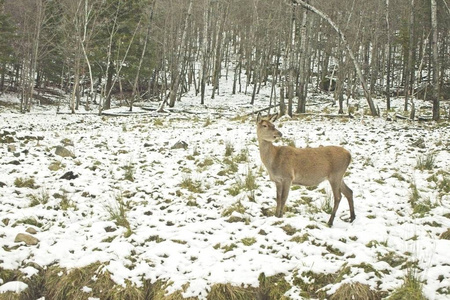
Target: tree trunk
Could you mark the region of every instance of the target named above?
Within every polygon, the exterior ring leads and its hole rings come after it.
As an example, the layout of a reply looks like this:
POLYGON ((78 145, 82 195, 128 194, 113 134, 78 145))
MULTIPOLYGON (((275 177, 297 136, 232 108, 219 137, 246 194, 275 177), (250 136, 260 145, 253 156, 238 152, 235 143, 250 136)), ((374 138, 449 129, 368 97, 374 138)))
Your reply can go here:
POLYGON ((389 11, 390 7, 389 4, 389 0, 385 0, 385 14, 387 30, 387 60, 386 81, 386 105, 387 111, 391 109, 390 97, 391 75, 391 58, 392 54, 391 39, 390 20, 389 11))
MULTIPOLYGON (((297 113, 305 113, 306 111, 307 82, 306 80, 307 78, 306 58, 307 38, 307 23, 308 11, 304 8, 303 13, 302 21, 300 29, 300 51, 299 56, 300 54, 299 69, 299 96, 297 108, 297 113)), ((306 0, 307 4, 309 0, 306 0)))
POLYGON ((113 87, 113 83, 114 65, 112 61, 110 61, 107 73, 106 88, 106 95, 105 100, 102 108, 106 110, 111 108, 111 96, 113 87))
POLYGON ((438 121, 440 118, 440 95, 439 74, 439 70, 438 47, 438 43, 437 20, 437 5, 436 0, 431 0, 431 13, 432 33, 433 31, 432 40, 433 66, 433 83, 434 87, 433 108, 432 107, 433 115, 433 120, 438 121))
POLYGON ((147 49, 148 41, 150 36, 152 19, 153 17, 153 13, 155 9, 156 0, 152 0, 151 6, 149 14, 147 27, 146 34, 144 39, 144 43, 139 62, 133 86, 132 94, 129 105, 130 103, 129 111, 132 111, 134 102, 136 98, 140 97, 138 89, 140 73, 145 56, 147 49))
POLYGON ((294 4, 298 4, 320 16, 322 18, 327 21, 338 34, 340 38, 344 44, 351 59, 353 63, 365 95, 372 115, 374 116, 378 116, 378 112, 371 98, 371 94, 367 88, 366 82, 362 74, 361 69, 345 36, 336 24, 324 13, 313 6, 308 4, 301 0, 292 0, 294 4))
POLYGON ((186 63, 185 59, 182 58, 183 54, 185 53, 187 41, 187 33, 189 20, 192 12, 192 6, 193 0, 190 0, 188 9, 185 20, 181 39, 181 43, 178 49, 177 57, 176 61, 178 62, 175 67, 176 69, 175 79, 171 86, 170 96, 169 99, 169 104, 168 102, 169 107, 174 107, 176 100, 177 95, 179 86, 183 72, 184 66, 186 63), (181 68, 177 65, 181 62, 182 66, 181 68))
POLYGON ((415 32, 414 27, 414 19, 415 15, 414 10, 415 9, 414 2, 416 0, 411 0, 410 12, 409 29, 409 44, 408 51, 407 64, 405 72, 405 79, 404 77, 405 82, 404 87, 405 85, 405 94, 404 111, 408 110, 409 97, 411 94, 412 87, 412 83, 413 83, 411 79, 414 73, 413 60, 414 36, 415 32))

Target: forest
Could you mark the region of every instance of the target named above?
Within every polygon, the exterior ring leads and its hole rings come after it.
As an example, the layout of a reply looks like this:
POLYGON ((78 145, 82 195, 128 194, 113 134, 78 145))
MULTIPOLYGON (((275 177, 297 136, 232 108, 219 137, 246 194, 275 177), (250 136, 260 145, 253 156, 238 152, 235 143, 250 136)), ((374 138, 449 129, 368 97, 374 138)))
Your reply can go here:
POLYGON ((450 0, 0 0, 0 299, 17 300, 55 299, 164 300, 302 300, 306 299, 357 300, 448 300, 450 295, 450 0), (274 166, 295 167, 295 174, 318 186, 291 185, 279 193, 270 173, 274 166), (260 114, 279 113, 275 124, 257 122, 260 114), (336 187, 340 181, 346 199, 340 200, 336 187), (284 214, 275 199, 285 197, 284 214), (345 156, 331 154, 338 145, 345 156), (277 129, 260 137, 264 127, 277 129), (310 181, 314 174, 325 182, 310 181), (297 147, 295 157, 285 153, 297 147), (318 168, 329 171, 318 176, 318 168))
POLYGON ((255 101, 262 85, 271 87, 270 103, 280 105, 283 113, 305 113, 309 93, 317 89, 332 92, 340 113, 344 113, 344 104, 353 98, 366 98, 370 115, 379 115, 380 108, 373 104, 372 97, 383 98, 383 108, 390 110, 391 97, 398 96, 404 97, 404 112, 414 109, 414 98, 425 99, 431 102, 430 114, 434 120, 440 119, 443 112, 447 113, 440 103, 450 98, 450 9, 448 0, 351 0, 347 1, 297 0, 19 0, 1 0, 0 5, 0 89, 2 93, 16 93, 20 98, 20 111, 28 112, 33 102, 46 100, 44 93, 60 93, 61 103, 70 107, 72 114, 82 105, 101 111, 111 108, 111 98, 117 99, 121 105, 132 107, 138 101, 158 101, 161 110, 166 105, 174 107, 187 91, 194 90, 200 97, 199 105, 212 101, 220 89, 219 78, 233 75, 233 93, 245 93, 251 95, 251 105, 255 101), (245 85, 241 81, 241 74, 247 77, 245 85), (212 91, 206 95, 206 86, 212 87, 212 91))

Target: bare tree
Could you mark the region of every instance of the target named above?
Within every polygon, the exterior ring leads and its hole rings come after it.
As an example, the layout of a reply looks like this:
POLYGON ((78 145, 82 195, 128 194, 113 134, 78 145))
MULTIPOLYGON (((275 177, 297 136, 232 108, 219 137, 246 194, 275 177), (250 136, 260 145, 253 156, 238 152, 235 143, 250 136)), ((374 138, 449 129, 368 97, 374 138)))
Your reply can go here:
POLYGON ((355 57, 351 48, 348 43, 346 38, 343 33, 335 23, 324 13, 313 6, 301 0, 292 0, 294 4, 298 4, 311 11, 318 15, 329 23, 338 34, 341 40, 344 44, 347 51, 353 63, 360 81, 370 109, 372 115, 377 117, 378 113, 372 100, 370 92, 367 88, 366 82, 362 74, 361 69, 358 62, 355 57))
POLYGON ((439 74, 438 42, 437 17, 437 5, 436 0, 431 0, 431 17, 432 33, 433 31, 432 38, 432 42, 433 64, 433 80, 434 90, 433 107, 432 112, 433 110, 433 120, 440 120, 440 98, 439 100, 440 95, 439 74))

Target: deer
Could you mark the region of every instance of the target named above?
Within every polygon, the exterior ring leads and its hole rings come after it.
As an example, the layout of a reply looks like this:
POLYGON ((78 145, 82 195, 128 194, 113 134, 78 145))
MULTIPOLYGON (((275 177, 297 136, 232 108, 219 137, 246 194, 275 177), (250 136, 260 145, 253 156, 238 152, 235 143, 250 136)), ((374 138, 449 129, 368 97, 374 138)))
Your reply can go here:
POLYGON ((277 203, 275 216, 280 218, 282 217, 286 201, 288 197, 291 185, 316 186, 327 179, 332 189, 334 201, 333 209, 327 225, 331 228, 342 196, 342 194, 347 198, 350 210, 350 222, 353 222, 355 218, 353 199, 353 192, 345 183, 343 178, 348 167, 351 161, 351 155, 349 151, 339 146, 322 146, 315 148, 300 148, 289 146, 277 146, 272 144, 276 139, 282 137, 282 133, 277 129, 273 123, 278 118, 278 114, 271 115, 263 117, 258 113, 256 130, 261 160, 269 173, 270 180, 274 182, 276 187, 276 199, 277 203))

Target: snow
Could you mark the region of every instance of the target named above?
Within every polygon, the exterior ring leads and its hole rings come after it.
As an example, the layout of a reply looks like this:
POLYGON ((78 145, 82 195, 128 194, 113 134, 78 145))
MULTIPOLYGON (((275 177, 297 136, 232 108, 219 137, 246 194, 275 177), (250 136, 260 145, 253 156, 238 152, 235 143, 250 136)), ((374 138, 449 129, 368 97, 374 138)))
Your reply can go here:
MULTIPOLYGON (((442 180, 442 172, 450 172, 449 127, 400 120, 393 121, 359 115, 355 119, 328 118, 320 115, 292 119, 284 116, 277 124, 284 137, 295 142, 297 146, 342 145, 352 153, 352 163, 345 181, 354 192, 356 218, 353 223, 346 222, 349 212, 346 200, 342 200, 332 229, 325 226, 330 215, 320 209, 326 198, 331 195, 328 183, 323 183, 316 189, 292 189, 287 204, 290 209, 282 219, 263 215, 262 210, 275 210, 275 188, 264 171, 259 175, 261 167, 253 117, 233 120, 233 116, 241 116, 269 105, 267 98, 258 99, 256 107, 248 106, 249 97, 244 95, 229 96, 226 90, 205 106, 200 106, 198 97, 188 93, 171 113, 159 114, 136 108, 133 115, 110 117, 100 117, 95 114, 56 114, 52 108, 36 107, 31 113, 20 114, 10 110, 1 112, 0 130, 15 131, 18 158, 4 146, 0 150, 0 181, 6 184, 0 190, 0 268, 18 269, 30 277, 38 271, 26 264, 33 262, 43 267, 55 264, 68 269, 83 267, 96 262, 102 262, 116 284, 123 285, 128 281, 140 287, 143 279, 171 281, 166 293, 183 290, 183 296, 205 299, 212 285, 219 283, 257 287, 261 272, 267 277, 282 273, 292 282, 294 272, 337 273, 344 265, 355 266, 369 264, 382 275, 381 279, 359 267, 354 267, 341 283, 359 281, 385 291, 391 291, 401 285, 407 270, 398 266, 392 266, 381 258, 391 253, 418 264, 418 274, 424 282, 424 291, 428 299, 449 299, 436 291, 450 285, 450 241, 439 239, 439 235, 450 227, 450 195, 440 193, 435 182, 428 180, 433 174, 442 180), (257 177, 258 186, 252 202, 246 190, 233 197, 227 190, 238 180, 243 180, 250 169, 257 177), (225 144, 233 144, 235 156, 243 151, 248 151, 248 161, 240 162, 237 173, 219 175, 226 167, 225 144), (410 204, 411 184, 416 185, 422 199, 429 199, 432 209, 422 217, 414 215, 410 204), (111 220, 107 207, 117 207, 120 196, 126 209, 132 235, 126 235, 127 229, 111 220), (29 227, 37 229, 35 236, 40 242, 36 247, 14 243, 15 236, 29 227), (65 158, 55 156, 54 149, 64 139, 72 140, 74 146, 67 146, 77 157, 65 158), (244 218, 246 222, 226 222, 230 217, 222 213, 240 200, 246 212, 231 214, 244 218), (435 153, 435 168, 430 171, 416 169, 417 157, 435 153), (201 182, 202 193, 191 192, 179 185, 186 177, 201 182), (39 189, 17 188, 13 182, 18 178, 34 178, 39 189), (30 207, 30 195, 37 195, 46 190, 50 196, 47 203, 30 207), (125 167, 133 165, 134 182, 124 179, 125 167), (188 143, 188 149, 170 149, 178 140, 188 143), (80 176, 72 180, 59 179, 68 170, 80 176), (42 226, 30 226, 21 221, 33 217, 42 226), (52 172, 47 167, 53 162, 60 162, 63 168, 52 172), (298 231, 291 236, 282 228, 291 225, 298 231), (28 135, 44 137, 41 141, 20 139, 28 135), (63 210, 60 196, 65 197, 71 205, 63 210), (419 138, 424 140, 425 148, 412 146, 419 138), (198 166, 206 159, 213 159, 213 166, 198 166), (309 237, 302 243, 291 240, 305 234, 309 237), (254 238, 255 242, 247 246, 241 241, 246 238, 254 238), (302 197, 311 197, 311 204, 302 201, 302 197), (8 164, 16 159, 21 165, 8 164)), ((0 286, 0 292, 25 290, 27 284, 20 282, 7 282, 0 286)), ((294 299, 300 299, 298 286, 285 294, 294 299)), ((338 283, 325 288, 329 294, 339 287, 338 283)), ((88 294, 91 287, 79 287, 88 294)))
POLYGON ((8 292, 12 292, 19 293, 23 291, 28 288, 28 285, 22 282, 18 281, 10 281, 0 286, 0 294, 8 292))

